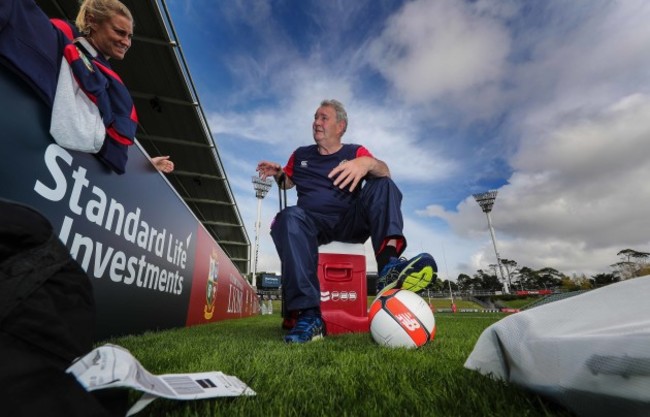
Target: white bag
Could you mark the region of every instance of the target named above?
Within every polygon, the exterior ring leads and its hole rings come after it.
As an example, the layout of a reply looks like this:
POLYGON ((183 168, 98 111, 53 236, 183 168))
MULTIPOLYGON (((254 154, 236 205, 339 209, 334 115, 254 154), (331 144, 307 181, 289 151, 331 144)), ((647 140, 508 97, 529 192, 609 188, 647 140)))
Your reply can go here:
POLYGON ((68 61, 63 57, 61 65, 56 92, 53 103, 50 133, 58 145, 64 148, 90 153, 97 153, 103 145, 106 133, 104 124, 98 107, 93 103, 79 86, 74 76, 68 61))
POLYGON ((466 368, 518 385, 559 402, 580 416, 596 417, 625 416, 650 416, 650 301, 650 277, 646 276, 627 280, 562 300, 550 303, 508 316, 484 330, 465 364, 466 368))

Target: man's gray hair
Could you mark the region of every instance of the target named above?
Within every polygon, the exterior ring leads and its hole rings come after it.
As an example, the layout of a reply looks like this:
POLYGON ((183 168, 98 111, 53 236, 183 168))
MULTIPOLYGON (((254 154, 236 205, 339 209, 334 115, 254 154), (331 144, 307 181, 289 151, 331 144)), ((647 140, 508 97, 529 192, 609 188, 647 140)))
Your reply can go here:
POLYGON ((348 124, 348 118, 347 113, 342 103, 334 99, 326 99, 321 102, 320 106, 322 107, 326 106, 331 107, 335 110, 337 123, 339 121, 344 121, 345 125, 343 129, 342 136, 346 132, 348 124))

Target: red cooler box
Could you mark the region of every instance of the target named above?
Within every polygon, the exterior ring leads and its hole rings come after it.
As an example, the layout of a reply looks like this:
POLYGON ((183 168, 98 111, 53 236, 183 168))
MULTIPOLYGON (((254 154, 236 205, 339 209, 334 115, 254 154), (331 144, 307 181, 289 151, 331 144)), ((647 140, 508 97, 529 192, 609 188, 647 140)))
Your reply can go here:
POLYGON ((321 310, 328 334, 334 334, 356 332, 369 332, 369 326, 367 308, 367 292, 365 252, 363 244, 355 244, 339 242, 334 242, 319 247, 319 258, 318 273, 321 289, 321 310))

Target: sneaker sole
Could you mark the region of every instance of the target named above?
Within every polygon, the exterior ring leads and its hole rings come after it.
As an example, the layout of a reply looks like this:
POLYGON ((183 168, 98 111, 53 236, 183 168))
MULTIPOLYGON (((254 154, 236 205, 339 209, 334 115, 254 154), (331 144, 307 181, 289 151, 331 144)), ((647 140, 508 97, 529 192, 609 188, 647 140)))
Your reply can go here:
POLYGON ((421 270, 417 272, 413 272, 406 277, 400 288, 406 290, 417 292, 422 290, 430 284, 433 279, 434 274, 433 267, 427 266, 421 270))

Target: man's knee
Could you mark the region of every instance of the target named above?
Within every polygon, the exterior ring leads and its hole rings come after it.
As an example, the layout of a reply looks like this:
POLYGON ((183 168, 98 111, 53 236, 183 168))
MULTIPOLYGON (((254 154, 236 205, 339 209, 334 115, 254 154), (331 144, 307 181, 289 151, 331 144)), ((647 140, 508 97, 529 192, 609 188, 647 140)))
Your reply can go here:
POLYGON ((393 180, 389 177, 378 177, 367 180, 362 190, 362 194, 367 198, 375 199, 377 198, 381 199, 388 198, 391 196, 401 199, 401 192, 393 180))
POLYGON ((284 209, 279 213, 276 216, 271 226, 271 235, 273 236, 282 233, 286 233, 287 230, 293 230, 299 224, 304 223, 306 216, 304 210, 296 206, 291 206, 284 209))
POLYGON ((398 190, 398 188, 394 181, 389 177, 374 177, 376 178, 371 178, 366 181, 364 188, 368 187, 371 189, 393 189, 398 190))
POLYGON ((301 220, 304 216, 304 211, 296 206, 291 206, 284 209, 276 215, 276 217, 273 222, 272 229, 279 227, 285 226, 288 224, 294 223, 301 220))

